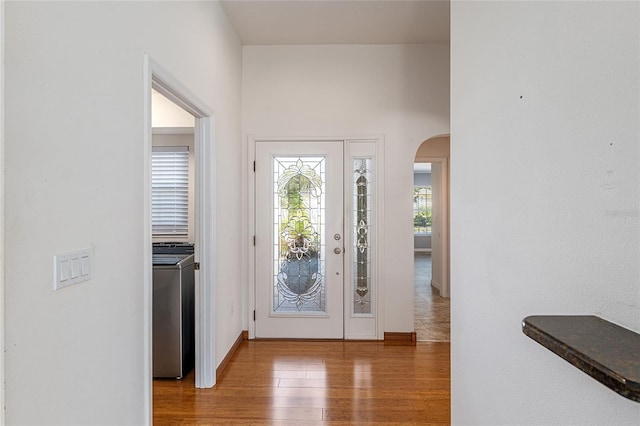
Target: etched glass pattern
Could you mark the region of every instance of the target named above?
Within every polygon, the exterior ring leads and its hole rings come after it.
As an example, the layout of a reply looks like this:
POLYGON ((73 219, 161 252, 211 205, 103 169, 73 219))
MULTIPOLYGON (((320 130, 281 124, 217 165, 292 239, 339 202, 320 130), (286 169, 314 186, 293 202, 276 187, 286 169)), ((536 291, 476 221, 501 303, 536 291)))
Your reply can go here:
POLYGON ((274 157, 273 195, 274 199, 273 225, 274 245, 273 313, 326 313, 325 268, 324 264, 325 190, 325 157, 274 157))
POLYGON ((354 172, 353 177, 353 257, 354 261, 353 274, 354 297, 353 314, 371 314, 371 215, 371 199, 372 195, 371 180, 371 158, 353 159, 354 172))

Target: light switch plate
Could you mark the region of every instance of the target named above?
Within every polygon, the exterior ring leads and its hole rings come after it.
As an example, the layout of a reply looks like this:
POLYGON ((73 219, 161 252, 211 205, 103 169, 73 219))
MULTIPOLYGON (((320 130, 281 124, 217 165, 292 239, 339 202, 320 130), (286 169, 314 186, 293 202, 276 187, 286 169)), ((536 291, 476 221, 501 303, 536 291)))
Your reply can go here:
POLYGON ((54 290, 56 290, 76 284, 87 281, 91 279, 91 266, 92 250, 90 248, 58 254, 54 256, 54 290))

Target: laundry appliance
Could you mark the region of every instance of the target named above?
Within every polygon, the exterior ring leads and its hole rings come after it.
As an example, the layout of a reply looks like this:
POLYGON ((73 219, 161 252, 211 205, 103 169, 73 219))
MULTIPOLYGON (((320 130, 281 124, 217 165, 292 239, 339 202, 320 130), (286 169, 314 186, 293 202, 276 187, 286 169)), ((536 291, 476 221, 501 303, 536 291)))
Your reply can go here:
POLYGON ((195 300, 194 277, 194 248, 192 243, 153 243, 153 250, 153 352, 153 378, 176 378, 181 379, 194 367, 195 353, 195 300))

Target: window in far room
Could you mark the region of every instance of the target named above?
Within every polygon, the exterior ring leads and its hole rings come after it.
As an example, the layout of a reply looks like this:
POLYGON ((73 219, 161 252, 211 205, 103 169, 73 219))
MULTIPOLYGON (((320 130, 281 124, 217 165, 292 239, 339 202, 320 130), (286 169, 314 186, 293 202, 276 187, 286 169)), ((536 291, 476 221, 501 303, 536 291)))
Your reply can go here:
POLYGON ((152 233, 154 237, 187 238, 189 230, 189 151, 187 146, 169 147, 153 147, 152 158, 152 233))
POLYGON ((414 234, 431 234, 432 228, 432 198, 431 185, 427 186, 414 186, 413 201, 414 225, 414 234))

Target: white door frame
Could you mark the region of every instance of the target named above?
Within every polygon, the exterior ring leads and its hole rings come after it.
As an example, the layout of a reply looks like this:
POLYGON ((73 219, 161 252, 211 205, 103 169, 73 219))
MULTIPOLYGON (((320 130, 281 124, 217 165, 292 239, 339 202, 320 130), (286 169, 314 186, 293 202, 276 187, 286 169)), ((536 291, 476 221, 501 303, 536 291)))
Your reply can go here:
POLYGON ((214 156, 214 111, 209 107, 147 54, 144 54, 144 122, 143 155, 144 187, 143 247, 144 283, 144 317, 145 395, 148 402, 147 410, 148 422, 151 423, 152 402, 152 298, 151 201, 151 156, 152 148, 151 93, 153 88, 191 114, 195 117, 195 157, 197 165, 195 179, 195 260, 200 263, 200 270, 196 273, 195 306, 195 382, 197 388, 207 388, 215 385, 215 368, 214 285, 214 240, 215 225, 214 156))
MULTIPOLYGON (((374 142, 376 146, 375 158, 376 168, 374 181, 376 194, 376 198, 380 200, 377 204, 375 211, 376 235, 375 244, 376 262, 373 273, 376 278, 375 295, 374 321, 375 325, 373 334, 366 336, 349 333, 347 321, 352 320, 345 312, 344 325, 345 330, 344 339, 384 339, 385 296, 385 272, 383 267, 385 258, 384 219, 384 159, 384 135, 367 135, 365 136, 331 137, 262 137, 248 136, 246 145, 247 197, 247 221, 246 234, 242 234, 247 244, 247 262, 248 266, 247 285, 247 303, 248 335, 249 339, 255 339, 255 319, 254 314, 256 306, 255 272, 255 255, 253 239, 256 231, 255 222, 256 217, 254 167, 256 142, 301 142, 342 141, 346 144, 361 142, 374 142)), ((345 292, 344 307, 348 304, 346 285, 345 292)), ((351 195, 345 190, 344 195, 345 199, 351 195)), ((348 152, 345 148, 345 158, 348 152)), ((345 235, 349 231, 345 229, 345 235)))
POLYGON ((441 164, 441 170, 442 176, 440 189, 442 196, 441 205, 447 208, 442 216, 442 248, 441 265, 443 273, 440 294, 443 297, 450 297, 449 243, 449 217, 450 213, 449 200, 449 182, 448 159, 444 157, 416 157, 413 163, 437 163, 441 164))
POLYGON ((0 350, 0 426, 5 424, 5 351, 5 323, 4 319, 5 315, 4 257, 5 216, 4 218, 5 204, 4 181, 5 159, 4 150, 5 144, 4 131, 5 127, 4 122, 4 33, 4 19, 5 1, 1 1, 0 4, 0 235, 3 235, 0 239, 0 350))

